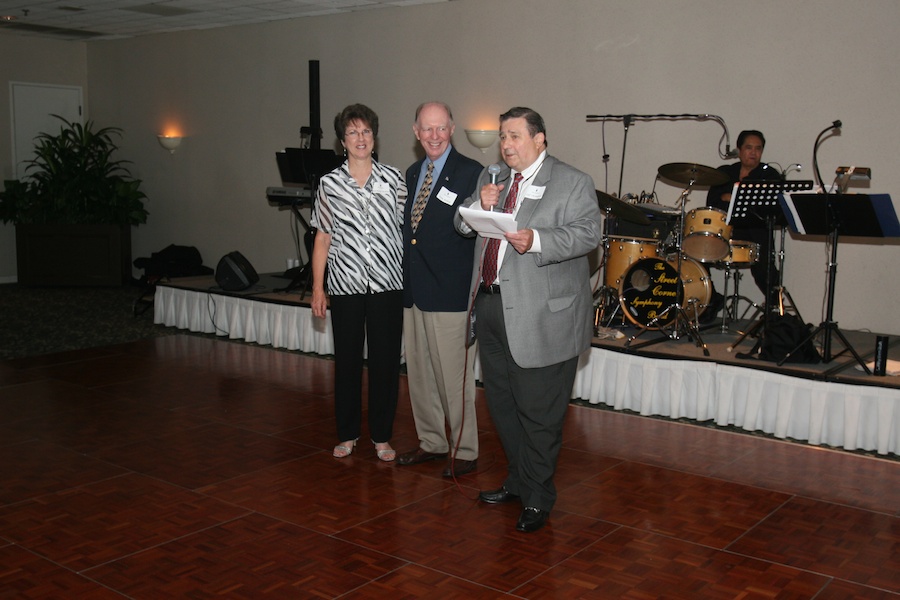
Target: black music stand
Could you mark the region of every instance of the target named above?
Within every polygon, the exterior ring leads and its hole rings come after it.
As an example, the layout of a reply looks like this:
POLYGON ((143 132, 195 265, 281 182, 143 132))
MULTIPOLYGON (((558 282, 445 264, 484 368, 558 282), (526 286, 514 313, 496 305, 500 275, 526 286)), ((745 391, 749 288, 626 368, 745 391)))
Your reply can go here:
POLYGON ((766 292, 764 296, 764 310, 759 320, 746 331, 729 347, 729 351, 750 335, 755 335, 762 328, 762 332, 749 355, 755 354, 761 345, 761 340, 765 337, 770 316, 769 303, 769 292, 772 288, 771 274, 773 270, 769 267, 774 261, 774 230, 776 226, 783 227, 787 225, 788 221, 780 202, 783 193, 813 189, 813 180, 795 181, 769 180, 745 180, 735 184, 726 219, 727 224, 734 226, 753 227, 766 226, 769 243, 769 255, 760 259, 766 261, 766 292))
POLYGON ((848 350, 867 374, 871 375, 871 371, 840 330, 833 318, 834 297, 837 271, 837 254, 839 235, 881 238, 900 237, 900 226, 890 195, 793 193, 784 195, 785 213, 794 232, 807 235, 828 235, 832 245, 829 265, 826 319, 777 364, 782 365, 794 353, 820 333, 824 333, 822 348, 822 361, 827 363, 848 350), (831 333, 837 334, 846 349, 834 356, 831 352, 831 333))

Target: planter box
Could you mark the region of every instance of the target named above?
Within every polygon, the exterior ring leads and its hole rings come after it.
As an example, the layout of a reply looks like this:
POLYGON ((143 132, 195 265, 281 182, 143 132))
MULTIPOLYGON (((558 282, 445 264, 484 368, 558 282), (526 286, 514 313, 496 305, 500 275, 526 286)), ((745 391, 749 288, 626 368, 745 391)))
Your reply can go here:
POLYGON ((17 280, 22 285, 73 286, 119 286, 131 281, 131 225, 16 225, 17 280))

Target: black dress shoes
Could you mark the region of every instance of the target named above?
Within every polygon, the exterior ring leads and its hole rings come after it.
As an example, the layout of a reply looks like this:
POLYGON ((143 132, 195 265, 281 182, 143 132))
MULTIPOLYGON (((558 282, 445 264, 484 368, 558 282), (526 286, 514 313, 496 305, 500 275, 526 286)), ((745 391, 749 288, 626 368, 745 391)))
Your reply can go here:
POLYGON ((408 466, 420 464, 430 461, 443 459, 447 457, 447 453, 435 453, 427 452, 418 447, 416 450, 399 454, 396 459, 397 464, 403 466, 408 466))
POLYGON ((442 476, 448 478, 456 476, 457 477, 471 473, 477 469, 477 459, 473 460, 467 460, 457 459, 455 460, 451 460, 449 465, 442 471, 442 476))
POLYGON ((549 516, 549 512, 533 507, 525 507, 522 512, 517 522, 516 527, 518 531, 529 533, 534 532, 542 528, 549 516))
POLYGON ((479 499, 483 502, 491 504, 500 504, 510 502, 518 499, 518 496, 508 491, 505 486, 501 486, 499 489, 490 491, 483 491, 479 493, 479 499))

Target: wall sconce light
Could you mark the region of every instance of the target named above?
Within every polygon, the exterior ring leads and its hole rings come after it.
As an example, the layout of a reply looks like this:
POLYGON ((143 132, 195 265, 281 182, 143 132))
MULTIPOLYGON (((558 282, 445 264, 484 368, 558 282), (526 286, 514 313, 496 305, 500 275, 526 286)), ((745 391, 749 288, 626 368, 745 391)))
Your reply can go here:
POLYGON ((180 136, 174 136, 158 135, 157 138, 161 146, 166 149, 172 154, 174 154, 175 150, 180 146, 183 138, 180 136))
POLYGON ((475 147, 480 149, 482 153, 486 153, 486 149, 490 147, 498 137, 498 130, 474 130, 466 129, 465 133, 468 140, 475 147))

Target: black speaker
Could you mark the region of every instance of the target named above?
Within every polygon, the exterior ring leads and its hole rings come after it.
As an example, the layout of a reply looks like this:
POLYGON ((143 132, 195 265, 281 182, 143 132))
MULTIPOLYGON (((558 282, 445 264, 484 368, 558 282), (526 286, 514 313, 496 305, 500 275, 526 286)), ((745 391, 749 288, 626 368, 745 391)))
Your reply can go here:
POLYGON ((247 259, 240 252, 234 251, 222 257, 218 263, 215 274, 215 279, 220 288, 226 291, 240 291, 245 290, 259 281, 259 276, 247 259))

